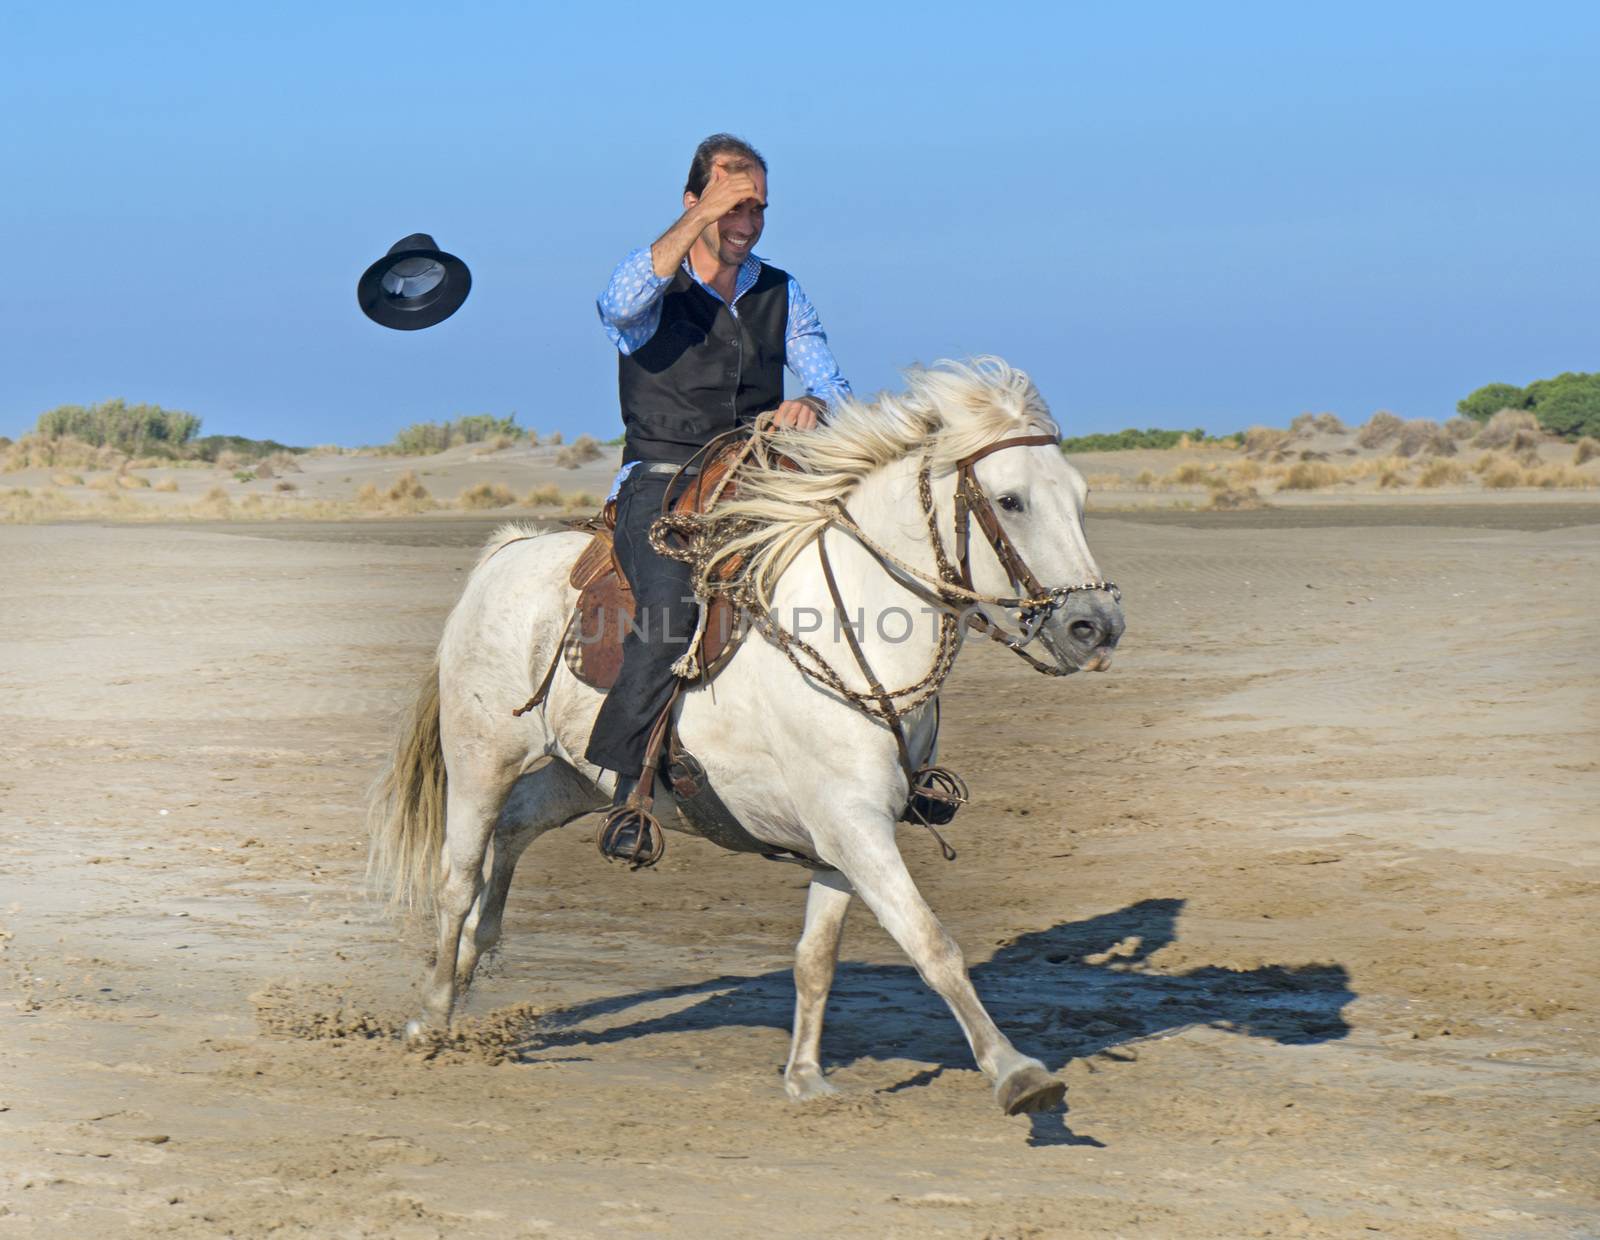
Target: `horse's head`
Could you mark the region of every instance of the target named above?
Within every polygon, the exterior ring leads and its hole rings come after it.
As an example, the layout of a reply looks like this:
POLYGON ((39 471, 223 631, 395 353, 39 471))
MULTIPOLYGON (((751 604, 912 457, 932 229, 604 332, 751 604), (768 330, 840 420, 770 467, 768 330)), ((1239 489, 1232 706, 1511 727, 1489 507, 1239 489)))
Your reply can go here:
MULTIPOLYGON (((1025 636, 1034 633, 1062 671, 1107 671, 1125 626, 1118 594, 1102 579, 1083 531, 1083 511, 1087 488, 1079 472, 1065 459, 1056 442, 1015 444, 987 452, 968 467, 977 488, 968 488, 975 506, 987 503, 994 518, 988 531, 974 515, 970 561, 974 589, 987 596, 1004 597, 1044 592, 1053 599, 1051 607, 1006 618, 1007 628, 1022 628, 1025 636)), ((984 608, 991 617, 996 608, 984 608)))

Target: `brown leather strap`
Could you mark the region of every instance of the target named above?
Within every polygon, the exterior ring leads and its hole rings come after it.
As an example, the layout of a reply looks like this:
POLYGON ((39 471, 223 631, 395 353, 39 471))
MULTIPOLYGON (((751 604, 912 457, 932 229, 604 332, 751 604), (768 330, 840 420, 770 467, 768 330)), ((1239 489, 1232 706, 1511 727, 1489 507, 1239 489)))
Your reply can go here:
POLYGON ((900 716, 890 696, 872 670, 850 624, 825 545, 826 528, 817 537, 818 552, 825 580, 848 645, 873 695, 877 700, 895 738, 901 764, 909 782, 914 784, 915 773, 900 716))
POLYGON ((520 717, 532 710, 544 701, 553 680, 557 667, 561 660, 566 641, 578 616, 578 607, 575 606, 556 644, 554 653, 545 674, 534 693, 526 703, 512 712, 514 717, 520 717))
POLYGON ((968 468, 977 461, 997 451, 1016 446, 1040 446, 1048 444, 1058 445, 1060 441, 1055 434, 1041 433, 1032 435, 1011 437, 997 441, 975 451, 957 462, 958 468, 968 468))

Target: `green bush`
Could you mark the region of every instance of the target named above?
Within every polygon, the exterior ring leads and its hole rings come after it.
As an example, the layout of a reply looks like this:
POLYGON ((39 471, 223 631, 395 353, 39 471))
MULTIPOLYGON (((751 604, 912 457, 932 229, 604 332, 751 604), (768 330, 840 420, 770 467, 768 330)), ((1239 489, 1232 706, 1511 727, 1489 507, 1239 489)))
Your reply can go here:
POLYGON ((1552 379, 1535 381, 1525 389, 1528 404, 1545 430, 1573 439, 1586 435, 1600 435, 1600 373, 1566 372, 1552 379))
POLYGON ((1142 430, 1129 428, 1115 433, 1098 433, 1062 439, 1061 444, 1062 451, 1069 453, 1083 453, 1137 449, 1164 449, 1176 446, 1185 437, 1194 443, 1242 442, 1239 434, 1211 438, 1203 429, 1183 430, 1148 429, 1142 430))
POLYGON ((124 399, 118 398, 92 406, 63 405, 39 415, 36 430, 50 439, 73 437, 98 447, 109 447, 132 456, 183 456, 187 444, 198 432, 202 421, 196 416, 185 412, 171 411, 149 404, 128 405, 124 399))
POLYGON ((307 452, 305 448, 288 446, 273 440, 258 440, 236 435, 211 435, 195 439, 190 443, 187 455, 200 460, 215 463, 223 452, 231 452, 246 460, 260 460, 280 452, 295 454, 307 452))
POLYGON ((1500 409, 1531 410, 1544 430, 1570 438, 1600 434, 1600 373, 1567 372, 1550 379, 1536 380, 1523 389, 1502 383, 1492 383, 1479 388, 1457 404, 1459 413, 1485 423, 1500 409))
POLYGON ((524 433, 515 423, 515 413, 503 418, 488 414, 463 415, 453 421, 416 423, 403 429, 383 451, 401 455, 431 455, 455 446, 480 442, 500 436, 507 436, 515 440, 524 433))
POLYGON ((1486 422, 1497 412, 1503 409, 1527 409, 1525 393, 1521 388, 1506 383, 1490 383, 1476 390, 1458 402, 1457 412, 1478 422, 1486 422))

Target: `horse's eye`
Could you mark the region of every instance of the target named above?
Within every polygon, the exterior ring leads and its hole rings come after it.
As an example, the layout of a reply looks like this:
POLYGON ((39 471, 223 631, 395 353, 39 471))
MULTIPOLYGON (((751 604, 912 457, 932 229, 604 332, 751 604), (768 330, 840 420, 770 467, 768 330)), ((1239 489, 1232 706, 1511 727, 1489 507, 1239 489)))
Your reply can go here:
POLYGON ((1017 495, 1010 493, 1005 493, 998 497, 999 506, 1004 510, 1010 512, 1021 512, 1024 507, 1022 499, 1017 495))

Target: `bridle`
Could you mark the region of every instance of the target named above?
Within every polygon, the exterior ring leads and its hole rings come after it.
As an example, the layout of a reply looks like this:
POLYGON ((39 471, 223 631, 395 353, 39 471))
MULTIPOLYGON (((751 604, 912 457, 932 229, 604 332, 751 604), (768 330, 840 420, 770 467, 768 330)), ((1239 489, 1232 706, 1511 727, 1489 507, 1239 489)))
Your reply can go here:
POLYGON ((1055 435, 1044 433, 1009 437, 982 447, 955 462, 953 537, 956 555, 952 563, 939 529, 932 489, 932 460, 925 457, 918 475, 918 491, 938 574, 932 576, 895 556, 864 532, 841 503, 836 503, 834 524, 847 531, 885 567, 899 570, 933 587, 941 604, 961 607, 963 623, 989 636, 1045 674, 1066 675, 1058 666, 1043 663, 1025 649, 1042 632, 1045 622, 1077 592, 1104 591, 1120 602, 1120 592, 1114 583, 1103 579, 1047 588, 1040 583, 1004 528, 974 470, 975 463, 994 453, 1012 447, 1054 445, 1059 442, 1055 435), (974 588, 971 563, 971 521, 975 520, 1006 574, 1015 596, 985 595, 974 588), (1016 612, 1024 636, 1015 638, 974 607, 993 606, 1016 612))

